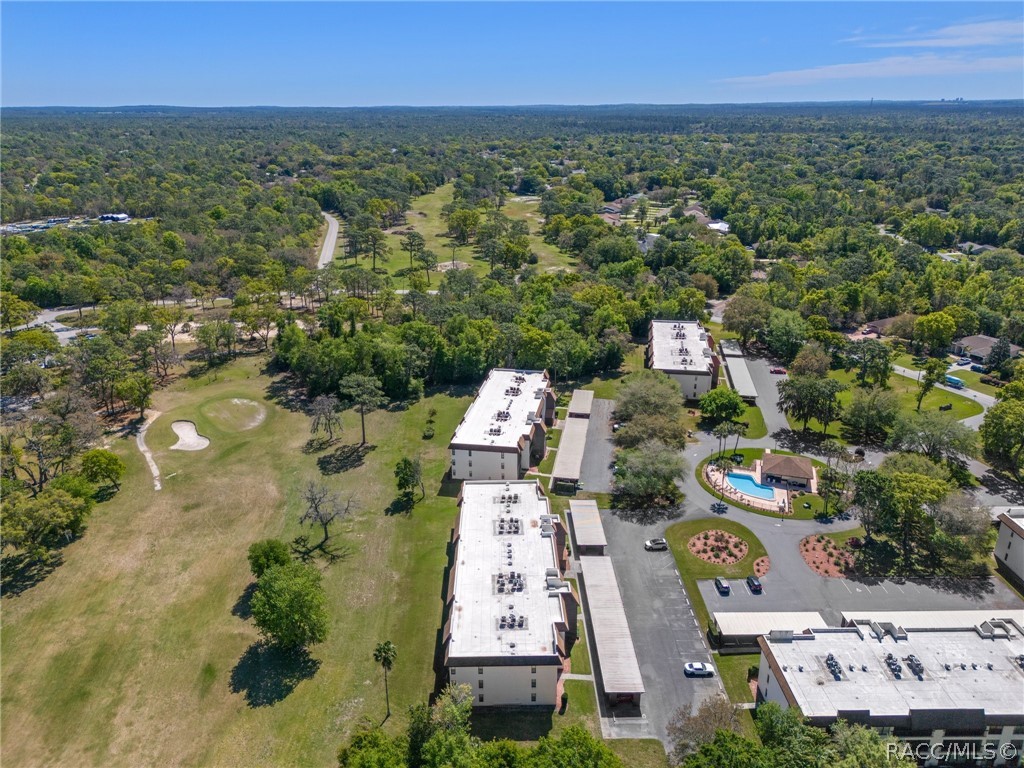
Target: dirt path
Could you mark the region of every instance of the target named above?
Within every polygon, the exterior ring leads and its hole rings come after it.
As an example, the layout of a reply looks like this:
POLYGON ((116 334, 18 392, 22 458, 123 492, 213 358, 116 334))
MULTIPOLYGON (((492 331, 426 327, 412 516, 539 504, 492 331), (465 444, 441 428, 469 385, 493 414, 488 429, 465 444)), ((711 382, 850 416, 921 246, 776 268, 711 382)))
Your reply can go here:
POLYGON ((154 483, 154 489, 158 491, 162 488, 160 477, 159 469, 152 455, 145 442, 145 436, 151 424, 162 414, 158 411, 151 411, 148 417, 137 433, 136 438, 137 445, 146 460, 152 474, 154 483))

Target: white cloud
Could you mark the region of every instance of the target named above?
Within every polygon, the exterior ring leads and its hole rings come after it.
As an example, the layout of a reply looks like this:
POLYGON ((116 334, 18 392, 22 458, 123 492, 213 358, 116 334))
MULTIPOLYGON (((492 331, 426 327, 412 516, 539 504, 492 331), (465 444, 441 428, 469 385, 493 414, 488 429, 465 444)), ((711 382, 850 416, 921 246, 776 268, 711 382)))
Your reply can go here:
POLYGON ((857 43, 865 47, 876 48, 962 48, 1007 45, 1024 45, 1024 19, 1005 19, 991 21, 957 24, 930 31, 911 31, 899 36, 867 36, 858 34, 842 42, 857 43))
POLYGON ((739 85, 776 86, 803 86, 832 80, 859 79, 898 78, 944 75, 955 75, 1015 71, 1020 72, 1024 69, 1024 56, 1011 56, 976 58, 930 54, 911 56, 894 56, 871 61, 843 64, 827 65, 797 70, 782 71, 765 74, 727 78, 719 81, 739 85))

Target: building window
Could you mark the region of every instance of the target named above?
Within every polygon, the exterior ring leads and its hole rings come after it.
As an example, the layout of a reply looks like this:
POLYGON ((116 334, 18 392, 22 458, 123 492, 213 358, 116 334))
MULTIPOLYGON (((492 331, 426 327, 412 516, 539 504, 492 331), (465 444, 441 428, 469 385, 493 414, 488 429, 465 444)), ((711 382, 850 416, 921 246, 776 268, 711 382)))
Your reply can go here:
POLYGON ((484 701, 484 695, 482 694, 481 693, 478 697, 478 701, 479 703, 483 703, 484 701))
POLYGON ((1004 562, 1008 561, 1008 553, 1004 553, 1004 562))
POLYGON ((531 702, 536 702, 537 700, 537 696, 534 692, 534 694, 531 694, 531 702))
POLYGON ((450 670, 450 674, 452 675, 456 675, 457 671, 457 668, 453 667, 450 670))
POLYGON ((484 682, 481 678, 478 682, 478 689, 482 689, 484 686, 484 682))
POLYGON ((531 667, 531 672, 532 674, 536 674, 537 672, 537 668, 538 667, 535 666, 531 667))
POLYGON ((531 688, 535 688, 534 689, 537 687, 537 682, 535 678, 533 679, 531 679, 531 688))
POLYGON ((469 478, 472 478, 473 474, 471 470, 470 470, 468 474, 469 478))
POLYGON ((467 453, 470 458, 472 455, 472 450, 469 450, 467 453))
POLYGON ((478 667, 478 675, 483 675, 484 673, 484 668, 480 667, 478 667))

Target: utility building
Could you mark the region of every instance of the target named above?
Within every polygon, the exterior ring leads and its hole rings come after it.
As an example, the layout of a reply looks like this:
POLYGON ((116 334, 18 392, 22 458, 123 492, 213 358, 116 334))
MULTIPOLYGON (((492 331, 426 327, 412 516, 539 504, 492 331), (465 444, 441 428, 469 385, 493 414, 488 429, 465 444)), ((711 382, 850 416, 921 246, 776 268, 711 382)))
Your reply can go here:
POLYGON ((543 458, 546 447, 546 427, 553 425, 555 410, 555 397, 546 371, 492 369, 485 380, 456 430, 449 447, 451 454, 451 477, 456 480, 492 480, 519 479, 529 468, 533 459, 539 462, 543 458))
POLYGON ((475 706, 541 705, 551 707, 559 703, 568 659, 576 637, 579 602, 569 583, 562 579, 567 564, 566 531, 559 517, 550 513, 548 501, 537 481, 485 482, 464 482, 452 542, 452 558, 446 597, 446 619, 443 631, 444 662, 450 682, 471 686, 475 706))
POLYGON ((698 398, 718 385, 720 361, 714 350, 714 339, 699 322, 689 321, 654 320, 650 322, 646 361, 647 368, 662 371, 679 384, 684 398, 692 400, 698 398))
POLYGON ((775 701, 785 708, 797 707, 810 724, 825 728, 840 719, 879 729, 882 733, 906 741, 916 754, 934 755, 925 765, 937 765, 936 757, 970 746, 978 758, 990 750, 995 765, 1007 764, 1007 755, 1019 756, 1024 748, 1024 636, 1020 625, 1011 620, 990 620, 968 629, 907 629, 892 622, 871 622, 840 629, 816 628, 805 634, 779 630, 759 638, 760 654, 757 701, 775 701))

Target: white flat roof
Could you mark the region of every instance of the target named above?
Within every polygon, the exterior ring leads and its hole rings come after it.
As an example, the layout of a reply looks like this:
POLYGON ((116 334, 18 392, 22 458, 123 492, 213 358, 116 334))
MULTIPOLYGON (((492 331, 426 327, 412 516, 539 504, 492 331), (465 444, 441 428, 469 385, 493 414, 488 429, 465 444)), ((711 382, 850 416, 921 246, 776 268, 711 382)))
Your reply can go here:
POLYGON ((450 626, 449 658, 509 657, 518 656, 558 656, 554 624, 565 620, 559 595, 570 588, 548 589, 549 571, 558 569, 552 535, 546 535, 546 518, 550 513, 548 501, 536 480, 520 481, 467 481, 463 483, 450 626), (512 590, 509 572, 522 576, 523 590, 512 590), (518 533, 510 528, 500 533, 500 522, 519 521, 518 533), (501 618, 515 617, 515 628, 501 628, 501 618), (505 592, 499 592, 498 575, 505 579, 505 592), (517 626, 520 618, 524 619, 523 628, 517 626), (500 500, 504 497, 513 499, 510 503, 500 500))
POLYGON ((728 375, 733 388, 739 395, 745 399, 753 399, 757 397, 757 392, 744 357, 725 357, 728 375))
POLYGON ((575 414, 584 413, 588 415, 591 413, 594 396, 594 392, 589 390, 584 390, 576 389, 573 393, 567 412, 569 414, 575 414))
POLYGON ((470 447, 476 446, 515 449, 519 444, 520 439, 530 434, 535 418, 543 411, 544 393, 548 386, 548 380, 544 371, 534 371, 503 369, 492 369, 478 391, 476 398, 467 411, 456 429, 450 445, 470 447))
POLYGON ((579 481, 590 419, 578 418, 568 418, 565 422, 557 450, 554 464, 551 474, 552 479, 574 481, 579 481))
POLYGON ((1009 619, 1024 627, 1024 609, 969 609, 965 610, 899 611, 841 611, 841 620, 844 625, 860 622, 890 623, 908 630, 913 629, 953 629, 972 628, 992 619, 1009 619))
POLYGON ((762 647, 772 654, 802 713, 808 717, 835 718, 841 711, 868 711, 872 717, 906 717, 920 710, 983 710, 987 715, 1024 716, 1024 671, 1015 658, 1024 653, 1024 639, 1016 628, 1010 638, 983 638, 976 630, 930 631, 910 631, 897 642, 889 633, 879 637, 851 629, 816 630, 814 635, 794 635, 790 641, 761 637, 762 647), (837 681, 826 665, 826 657, 831 653, 840 666, 841 679, 837 681), (902 667, 901 679, 897 680, 885 661, 891 653, 902 667), (907 659, 914 654, 923 665, 922 680, 913 674, 907 659))
POLYGON ((712 616, 722 635, 739 636, 747 636, 767 634, 774 630, 787 630, 795 632, 802 632, 808 629, 828 626, 820 613, 814 612, 714 612, 712 616))
POLYGON ((577 545, 581 547, 586 546, 598 546, 602 547, 607 545, 607 540, 596 501, 590 500, 570 500, 569 507, 569 515, 577 545))
POLYGON ((587 607, 594 636, 603 687, 606 694, 627 693, 643 693, 645 689, 612 564, 611 558, 603 556, 583 556, 578 559, 581 565, 586 593, 587 607))
POLYGON ((711 373, 711 351, 708 345, 706 330, 697 321, 654 320, 651 324, 650 331, 651 337, 650 342, 652 353, 650 360, 651 368, 671 372, 711 373))
POLYGON ((743 352, 738 341, 734 339, 724 339, 718 343, 722 352, 725 357, 743 357, 743 352))

